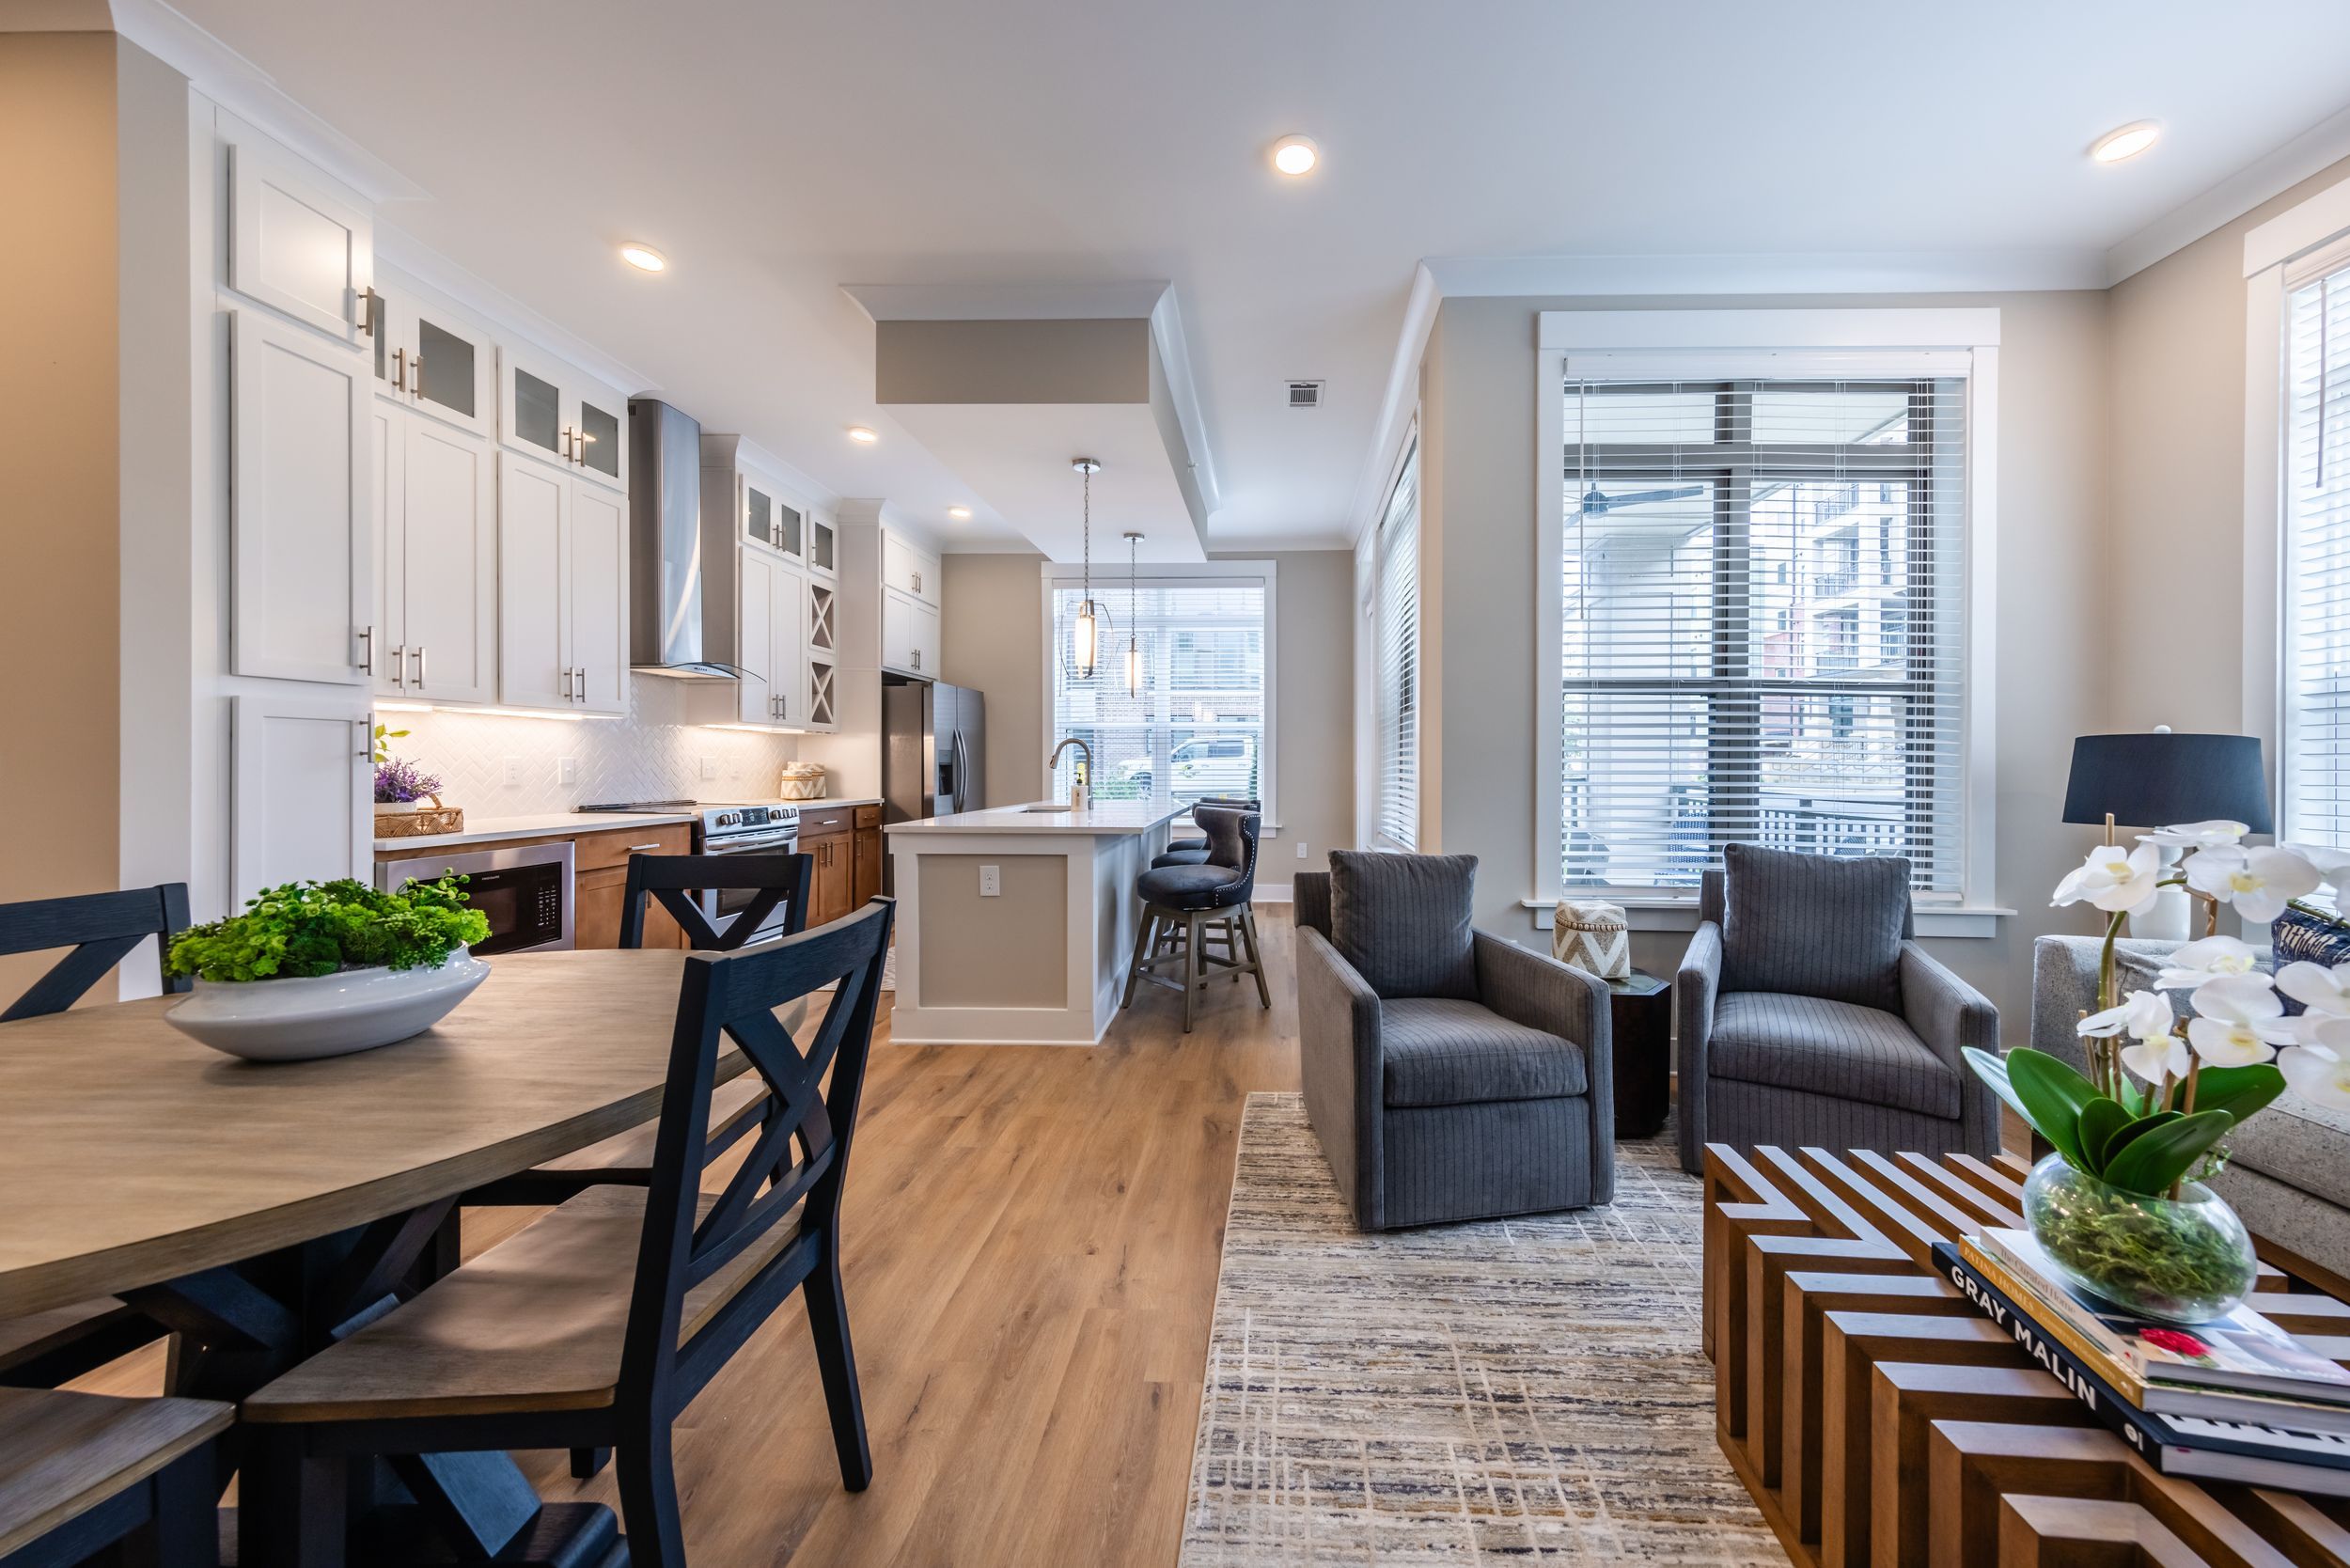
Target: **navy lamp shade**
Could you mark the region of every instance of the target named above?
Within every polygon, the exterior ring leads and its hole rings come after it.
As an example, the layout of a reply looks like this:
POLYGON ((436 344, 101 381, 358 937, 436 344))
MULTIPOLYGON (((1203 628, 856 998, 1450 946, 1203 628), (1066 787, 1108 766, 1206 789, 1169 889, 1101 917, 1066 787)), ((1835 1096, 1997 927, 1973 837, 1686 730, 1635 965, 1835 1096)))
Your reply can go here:
POLYGON ((2253 834, 2270 833, 2273 827, 2259 738, 2242 735, 2177 733, 2158 731, 2079 736, 2075 744, 2062 820, 2072 823, 2104 824, 2109 815, 2118 825, 2148 829, 2192 822, 2223 819, 2245 823, 2253 834))

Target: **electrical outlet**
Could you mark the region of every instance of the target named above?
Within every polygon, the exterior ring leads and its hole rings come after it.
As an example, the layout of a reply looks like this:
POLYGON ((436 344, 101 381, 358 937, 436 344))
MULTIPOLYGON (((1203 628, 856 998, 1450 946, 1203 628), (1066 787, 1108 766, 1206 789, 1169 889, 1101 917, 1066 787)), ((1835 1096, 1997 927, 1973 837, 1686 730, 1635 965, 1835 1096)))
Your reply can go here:
POLYGON ((1295 844, 1295 857, 1299 859, 1306 859, 1308 855, 1308 847, 1307 841, 1300 839, 1295 844))
POLYGON ((705 755, 700 758, 700 776, 706 779, 716 778, 719 775, 718 760, 714 756, 705 755))
POLYGON ((557 759, 558 783, 567 785, 576 782, 577 760, 570 756, 557 759))
POLYGON ((1000 866, 989 864, 979 867, 979 896, 986 898, 999 897, 1001 893, 1000 866))
POLYGON ((521 760, 517 757, 509 756, 503 759, 504 784, 508 787, 518 787, 521 782, 521 760))

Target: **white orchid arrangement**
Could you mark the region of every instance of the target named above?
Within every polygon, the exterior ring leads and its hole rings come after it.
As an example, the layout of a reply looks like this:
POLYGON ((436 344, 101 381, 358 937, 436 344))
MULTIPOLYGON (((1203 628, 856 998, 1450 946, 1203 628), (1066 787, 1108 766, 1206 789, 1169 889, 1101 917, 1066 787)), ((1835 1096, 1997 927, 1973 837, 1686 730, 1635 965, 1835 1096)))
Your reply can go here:
POLYGON ((2078 1022, 2100 1089, 2110 1094, 2127 1087, 2124 1072, 2151 1085, 2155 1106, 2193 1112, 2202 1067, 2243 1067, 2272 1061, 2298 1094, 2337 1108, 2350 1109, 2350 966, 2293 963, 2271 977, 2262 971, 2253 948, 2214 930, 2222 904, 2251 924, 2270 924, 2291 908, 2340 926, 2348 922, 2306 900, 2322 886, 2350 894, 2350 853, 2314 845, 2245 846, 2248 824, 2225 819, 2168 826, 2141 836, 2135 850, 2101 845, 2060 882, 2051 902, 2058 907, 2086 902, 2109 916, 2100 971, 2099 1010, 2078 1022), (2127 918, 2149 909, 2164 887, 2182 886, 2205 905, 2205 936, 2174 949, 2153 990, 2115 996, 2114 943, 2127 918), (2178 1022, 2165 992, 2186 991, 2195 1016, 2178 1022), (2165 847, 2186 852, 2167 875, 2160 860, 2165 847), (2303 1004, 2305 1013, 2287 1019, 2278 992, 2303 1004))
POLYGON ((2078 1022, 2091 1071, 2085 1075, 2058 1058, 2026 1047, 1998 1056, 1969 1048, 1969 1062, 2071 1165, 2116 1188, 2143 1195, 2178 1194, 2189 1171, 2207 1165, 2219 1139, 2290 1087, 2311 1100, 2350 1110, 2350 966, 2295 963, 2270 977, 2248 944, 2215 931, 2223 903, 2255 925, 2272 922, 2292 907, 2341 925, 2341 918, 2304 901, 2323 885, 2350 893, 2350 853, 2287 845, 2246 847, 2246 823, 2213 820, 2168 827, 2142 836, 2135 849, 2101 845, 2059 884, 2053 904, 2090 903, 2108 916, 2100 965, 2098 1008, 2078 1022), (2164 887, 2183 886, 2206 905, 2205 935, 2175 949, 2153 989, 2115 996, 2115 943, 2128 917, 2150 909, 2164 887), (2308 1010, 2297 1018, 2286 1018, 2280 991, 2308 1010), (2185 991, 2192 1015, 2180 1019, 2170 997, 2185 991), (2161 852, 2173 847, 2186 854, 2166 872, 2161 852))

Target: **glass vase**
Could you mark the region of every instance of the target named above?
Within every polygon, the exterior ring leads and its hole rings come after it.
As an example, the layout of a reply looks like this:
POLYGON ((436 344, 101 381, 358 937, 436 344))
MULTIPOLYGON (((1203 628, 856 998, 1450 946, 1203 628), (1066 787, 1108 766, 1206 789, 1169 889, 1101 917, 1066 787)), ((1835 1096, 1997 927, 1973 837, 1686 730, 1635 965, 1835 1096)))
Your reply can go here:
POLYGON ((2133 1315, 2171 1324, 2198 1324, 2220 1317, 2243 1301, 2256 1278, 2256 1259, 2248 1233, 2230 1206, 2200 1183, 2183 1183, 2177 1199, 2129 1192, 2105 1184, 2052 1153, 2034 1166, 2024 1189, 2024 1214, 2030 1232, 2065 1282, 2133 1315))

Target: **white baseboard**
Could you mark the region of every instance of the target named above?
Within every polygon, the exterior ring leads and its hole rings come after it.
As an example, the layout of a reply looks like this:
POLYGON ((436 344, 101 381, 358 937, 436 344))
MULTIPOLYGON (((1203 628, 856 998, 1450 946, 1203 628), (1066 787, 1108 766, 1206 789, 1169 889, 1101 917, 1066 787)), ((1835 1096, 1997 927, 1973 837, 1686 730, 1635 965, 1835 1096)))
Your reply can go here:
POLYGON ((1269 883, 1259 881, 1253 891, 1253 902, 1293 902, 1293 883, 1269 883))

